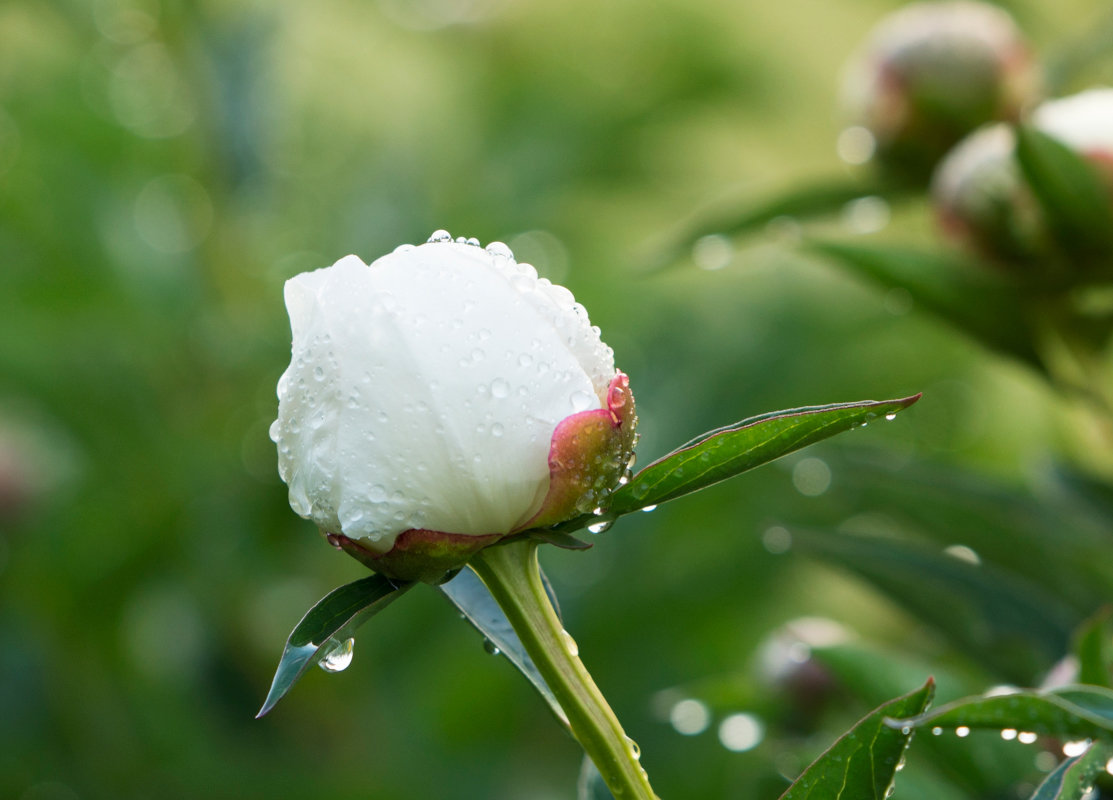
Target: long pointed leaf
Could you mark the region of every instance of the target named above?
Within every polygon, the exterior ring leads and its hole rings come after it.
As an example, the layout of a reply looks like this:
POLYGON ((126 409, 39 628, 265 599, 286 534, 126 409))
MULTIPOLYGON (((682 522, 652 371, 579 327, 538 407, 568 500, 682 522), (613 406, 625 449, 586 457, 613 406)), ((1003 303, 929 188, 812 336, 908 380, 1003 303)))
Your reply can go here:
POLYGON ((616 491, 610 499, 608 510, 609 515, 619 515, 664 502, 709 486, 839 433, 847 431, 880 417, 890 417, 919 400, 919 394, 910 397, 886 401, 872 401, 809 407, 763 414, 704 434, 644 468, 627 484, 616 491))
POLYGON ((855 273, 885 289, 901 289, 908 292, 916 305, 942 319, 991 349, 1011 355, 1026 363, 1039 367, 1041 362, 1024 311, 1027 300, 1019 288, 974 262, 946 253, 888 245, 867 245, 840 242, 812 241, 805 244, 808 251, 832 259, 855 273))
POLYGON ((1045 692, 1026 690, 1007 694, 975 696, 950 703, 926 714, 895 722, 920 727, 929 726, 936 727, 1027 731, 1069 740, 1092 738, 1113 741, 1113 690, 1090 686, 1071 686, 1045 692))
POLYGON ((894 728, 886 724, 886 719, 904 716, 911 710, 918 709, 917 714, 926 709, 934 693, 934 681, 929 679, 922 688, 884 704, 862 719, 807 768, 782 796, 780 800, 882 800, 886 797, 911 736, 913 731, 894 728))
POLYGON ((1096 776, 1104 770, 1113 753, 1113 744, 1106 742, 1094 742, 1081 754, 1063 761, 1040 785, 1029 800, 1081 800, 1090 793, 1096 776))
POLYGON ((414 583, 392 581, 384 576, 375 574, 340 587, 332 591, 310 609, 294 629, 288 638, 269 692, 257 718, 269 712, 311 665, 319 662, 339 642, 346 640, 361 625, 411 588, 414 583))
POLYGON ((569 721, 551 690, 527 653, 509 621, 485 585, 470 568, 465 568, 451 580, 436 587, 492 645, 517 668, 543 698, 560 721, 567 726, 569 721))

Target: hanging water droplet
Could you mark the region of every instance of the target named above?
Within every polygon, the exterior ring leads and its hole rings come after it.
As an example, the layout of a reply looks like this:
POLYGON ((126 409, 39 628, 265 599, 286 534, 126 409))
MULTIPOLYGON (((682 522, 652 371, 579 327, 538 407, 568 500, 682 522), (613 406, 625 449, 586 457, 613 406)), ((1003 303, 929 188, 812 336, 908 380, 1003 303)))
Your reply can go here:
POLYGON ((593 534, 600 534, 610 529, 613 524, 613 520, 606 520, 587 526, 587 530, 593 534))
POLYGON ((885 420, 888 421, 892 421, 896 418, 896 414, 895 413, 885 414, 885 420))
POLYGON ((349 638, 342 642, 332 639, 327 643, 318 664, 324 671, 332 673, 343 671, 349 666, 353 658, 354 638, 349 638))
POLYGON ((656 504, 652 504, 646 506, 641 509, 641 511, 648 513, 656 510, 657 506, 656 504))
POLYGON ((1017 736, 1017 741, 1023 744, 1031 744, 1036 742, 1038 737, 1036 733, 1032 732, 1020 732, 1017 736))
POLYGON ((452 235, 447 231, 442 229, 438 229, 432 233, 427 241, 429 243, 437 243, 452 242, 452 235))
POLYGON ((905 725, 907 726, 902 726, 900 730, 902 735, 907 736, 911 735, 912 731, 912 727, 905 725))
POLYGON ((484 639, 483 645, 486 652, 491 655, 498 655, 502 652, 497 645, 493 641, 489 639, 484 639))
POLYGON ((1000 733, 1001 739, 1008 741, 1014 740, 1017 736, 1018 733, 1016 729, 1007 728, 1009 729, 1003 729, 1000 733))
POLYGON ((333 547, 337 549, 342 549, 341 538, 337 535, 333 533, 326 533, 325 537, 327 542, 333 547))
POLYGON ((562 629, 561 634, 561 638, 566 650, 571 656, 576 657, 579 655, 578 645, 571 635, 567 631, 562 629))
POLYGON ((967 737, 970 733, 970 728, 966 726, 960 726, 955 729, 955 733, 959 738, 963 738, 967 737))

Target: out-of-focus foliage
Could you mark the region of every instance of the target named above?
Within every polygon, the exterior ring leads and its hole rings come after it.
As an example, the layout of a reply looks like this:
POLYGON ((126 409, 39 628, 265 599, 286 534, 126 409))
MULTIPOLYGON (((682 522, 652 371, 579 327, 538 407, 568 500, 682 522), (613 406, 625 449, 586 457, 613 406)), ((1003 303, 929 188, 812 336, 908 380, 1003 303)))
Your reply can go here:
MULTIPOLYGON (((364 573, 289 511, 267 432, 290 339, 280 293, 283 279, 355 251, 367 260, 436 229, 508 243, 519 258, 569 286, 603 329, 638 397, 643 465, 705 429, 771 409, 925 392, 912 411, 618 524, 585 553, 550 549, 544 560, 584 659, 638 744, 658 792, 665 798, 777 797, 810 760, 870 709, 935 677, 944 701, 1008 680, 1033 686, 1063 653, 1031 646, 1009 670, 983 655, 996 631, 958 605, 953 625, 916 612, 899 590, 837 565, 820 550, 879 536, 888 547, 980 564, 990 593, 995 575, 1050 596, 1037 635, 1063 646, 1109 585, 1110 462, 1090 417, 1023 366, 990 353, 918 310, 900 289, 879 293, 797 251, 794 222, 779 216, 752 241, 700 240, 688 268, 649 274, 663 247, 716 208, 818 175, 840 174, 836 72, 889 2, 524 2, 517 0, 326 2, 15 0, 0 7, 0 796, 20 798, 244 797, 549 798, 573 796, 581 755, 522 678, 484 652, 480 638, 433 592, 409 593, 360 633, 351 667, 336 676, 313 670, 269 717, 254 720, 286 636, 312 601, 364 573), (818 656, 865 639, 889 654, 837 668, 818 656), (1064 491, 1057 460, 1093 473, 1064 491), (1022 547, 1009 547, 1010 512, 1022 547), (948 480, 979 493, 949 493, 948 480)), ((997 772, 971 751, 918 736, 899 783, 910 797, 1010 796, 1019 780, 1032 790, 1056 764, 1049 751, 988 736, 1023 768, 997 772)), ((1010 3, 1042 54, 1079 85, 1113 81, 1113 65, 1088 31, 1102 19, 1100 2, 1010 3)), ((823 224, 843 238, 927 241, 927 216, 915 200, 894 209, 854 199, 823 224)))

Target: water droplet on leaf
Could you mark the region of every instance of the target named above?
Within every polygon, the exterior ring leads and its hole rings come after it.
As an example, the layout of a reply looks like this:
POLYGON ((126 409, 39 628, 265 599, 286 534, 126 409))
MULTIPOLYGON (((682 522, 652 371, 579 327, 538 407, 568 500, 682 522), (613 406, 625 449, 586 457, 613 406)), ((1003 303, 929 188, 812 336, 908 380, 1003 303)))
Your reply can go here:
POLYGON ((353 658, 354 638, 349 638, 342 642, 332 639, 327 643, 318 665, 327 672, 333 673, 345 670, 350 664, 353 658))

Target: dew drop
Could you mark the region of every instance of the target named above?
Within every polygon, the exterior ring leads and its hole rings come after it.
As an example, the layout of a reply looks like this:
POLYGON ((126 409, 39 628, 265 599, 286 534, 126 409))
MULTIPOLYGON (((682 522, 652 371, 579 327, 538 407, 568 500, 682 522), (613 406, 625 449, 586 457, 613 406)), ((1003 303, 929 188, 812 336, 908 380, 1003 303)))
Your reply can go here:
POLYGON ((888 421, 892 421, 896 418, 896 414, 895 413, 885 414, 885 420, 888 421))
POLYGON ((905 736, 909 736, 912 732, 912 728, 909 726, 902 726, 900 730, 901 734, 905 736))
POLYGON ((337 549, 342 549, 341 540, 339 536, 333 533, 327 533, 325 537, 327 542, 333 547, 337 549))
POLYGON ((324 653, 318 664, 324 671, 332 673, 343 671, 350 665, 353 657, 354 639, 349 637, 343 643, 331 638, 326 645, 324 653))
POLYGON ((955 733, 959 738, 963 738, 967 737, 970 733, 970 728, 966 726, 960 726, 955 729, 955 733))
POLYGON ((1015 729, 1008 728, 1010 729, 1003 729, 1000 733, 1000 735, 1003 740, 1010 741, 1016 739, 1018 731, 1015 729))
POLYGON ((569 400, 575 413, 591 408, 594 403, 594 398, 588 393, 583 391, 577 390, 570 395, 569 400))
POLYGON ((489 639, 484 639, 483 645, 486 652, 491 655, 498 655, 502 652, 497 645, 493 641, 489 639))
POLYGON ((938 726, 931 728, 931 733, 936 736, 940 736, 943 732, 943 728, 938 726))
POLYGON ((368 499, 373 503, 381 503, 386 501, 387 497, 387 493, 385 487, 380 484, 374 484, 368 491, 368 499))
POLYGON ((316 380, 321 381, 325 378, 323 367, 319 366, 316 366, 313 371, 313 375, 316 380))
POLYGON ((576 657, 579 655, 578 645, 571 635, 565 630, 561 630, 561 638, 566 650, 571 656, 576 657))
POLYGON ((608 530, 613 524, 613 520, 606 520, 587 526, 587 530, 593 534, 601 534, 608 530))
POLYGON ((498 438, 502 437, 504 433, 504 426, 500 423, 496 422, 491 425, 490 432, 493 437, 498 438))
POLYGON ((647 513, 653 512, 658 506, 655 504, 645 506, 640 510, 647 513))
POLYGON ((635 761, 640 760, 641 752, 639 744, 627 735, 626 740, 627 749, 635 761))
POLYGON ((1036 733, 1030 732, 1020 732, 1017 736, 1017 741, 1023 744, 1030 744, 1035 743, 1038 737, 1036 733))
POLYGON ((397 254, 410 252, 415 249, 413 245, 409 244, 403 244, 396 247, 393 252, 397 254))
POLYGON ((510 393, 510 384, 505 380, 500 378, 494 380, 490 385, 491 396, 498 399, 502 399, 508 397, 510 393))
POLYGON ((502 258, 513 261, 514 257, 510 248, 505 243, 498 241, 493 241, 487 245, 486 252, 493 257, 502 258))
POLYGON ((432 233, 427 241, 429 243, 444 243, 452 241, 452 236, 447 230, 439 229, 432 233))

